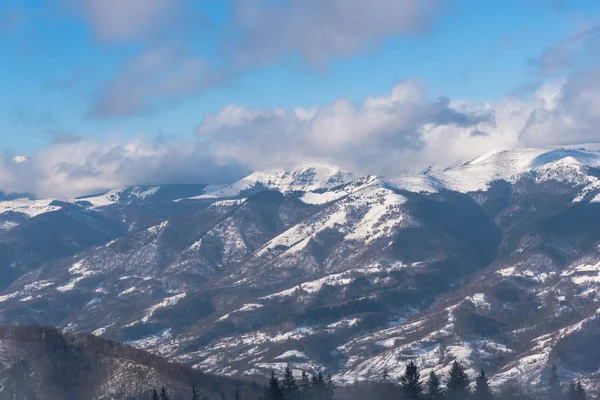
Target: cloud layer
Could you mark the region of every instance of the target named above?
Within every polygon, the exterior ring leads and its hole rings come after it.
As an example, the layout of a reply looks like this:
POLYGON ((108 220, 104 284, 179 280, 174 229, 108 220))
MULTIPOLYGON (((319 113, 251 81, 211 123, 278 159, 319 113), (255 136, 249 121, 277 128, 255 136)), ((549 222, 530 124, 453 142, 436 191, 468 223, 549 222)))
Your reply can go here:
POLYGON ((359 174, 377 174, 391 176, 410 170, 416 171, 431 165, 444 166, 476 157, 489 150, 525 146, 531 147, 568 146, 600 142, 600 68, 593 68, 574 75, 567 81, 550 83, 541 87, 530 99, 508 97, 496 103, 474 103, 442 98, 434 101, 428 98, 425 84, 415 80, 400 82, 387 95, 367 98, 358 105, 343 98, 321 108, 303 109, 254 109, 232 104, 213 115, 207 115, 197 128, 198 139, 191 141, 171 139, 148 140, 142 137, 131 140, 110 140, 100 143, 69 135, 35 154, 26 162, 15 163, 14 155, 7 154, 0 159, 0 188, 7 192, 33 192, 39 196, 70 197, 127 185, 183 182, 208 183, 228 183, 252 170, 289 167, 302 163, 326 163, 338 165, 359 174))

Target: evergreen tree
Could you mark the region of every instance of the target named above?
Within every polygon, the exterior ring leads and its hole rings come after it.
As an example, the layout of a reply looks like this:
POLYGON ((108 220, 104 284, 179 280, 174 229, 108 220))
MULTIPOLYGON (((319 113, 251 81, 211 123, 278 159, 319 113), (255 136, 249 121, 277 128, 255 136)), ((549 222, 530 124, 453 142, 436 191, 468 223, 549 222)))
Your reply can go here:
POLYGON ((225 393, 223 391, 221 394, 221 400, 227 400, 227 397, 225 393))
POLYGON ((269 384, 266 391, 265 400, 283 400, 284 396, 282 391, 278 380, 275 375, 275 371, 272 371, 270 381, 269 379, 269 384))
POLYGON ((578 394, 576 389, 576 385, 574 381, 571 381, 569 385, 568 394, 567 398, 569 399, 567 400, 578 400, 578 394))
POLYGON ((476 378, 476 384, 475 389, 473 395, 476 400, 488 400, 492 398, 491 390, 489 385, 489 381, 484 370, 481 369, 479 374, 476 378))
POLYGON ((405 371, 403 375, 400 380, 401 387, 404 398, 410 400, 415 400, 419 398, 421 394, 423 389, 420 380, 420 374, 417 366, 412 360, 405 366, 405 371))
POLYGON ((197 391, 195 386, 193 386, 192 389, 192 400, 200 400, 200 396, 198 392, 197 391))
POLYGON ((558 400, 562 396, 562 392, 560 382, 558 375, 556 364, 552 364, 551 371, 549 381, 548 391, 549 399, 558 400))
POLYGON ((292 370, 289 365, 285 369, 283 378, 282 383, 282 390, 284 395, 286 399, 292 399, 296 397, 298 389, 298 387, 294 376, 292 370))
POLYGON ((160 399, 161 400, 170 400, 170 397, 167 392, 164 386, 161 388, 160 399))
POLYGON ((301 377, 299 384, 299 389, 300 397, 303 399, 308 399, 310 398, 311 388, 311 381, 306 371, 303 371, 301 377))
POLYGON ((317 400, 325 400, 327 395, 325 380, 321 371, 315 376, 313 376, 313 380, 312 389, 313 398, 317 400))
POLYGON ((151 395, 152 400, 159 400, 159 396, 157 391, 155 390, 157 389, 153 389, 152 392, 152 397, 151 395))
POLYGON ((235 392, 234 399, 235 400, 241 400, 241 397, 239 393, 239 389, 237 387, 235 392))
POLYGON ((432 370, 429 375, 428 379, 426 383, 427 387, 427 393, 430 399, 434 400, 441 399, 442 393, 440 386, 440 382, 439 377, 432 370))
POLYGON ((577 399, 580 400, 587 400, 587 396, 585 390, 581 384, 582 383, 578 381, 577 386, 576 384, 577 399))
POLYGON ((325 399, 329 400, 333 400, 334 396, 335 389, 335 385, 332 379, 330 374, 328 374, 325 380, 325 388, 324 393, 325 391, 325 399))
POLYGON ((389 378, 389 374, 387 369, 386 367, 383 371, 382 376, 382 381, 383 383, 387 383, 389 378))
POLYGON ((455 400, 463 400, 468 397, 470 393, 469 386, 469 380, 463 366, 456 361, 453 364, 449 374, 449 377, 446 384, 447 386, 447 392, 448 398, 455 400))

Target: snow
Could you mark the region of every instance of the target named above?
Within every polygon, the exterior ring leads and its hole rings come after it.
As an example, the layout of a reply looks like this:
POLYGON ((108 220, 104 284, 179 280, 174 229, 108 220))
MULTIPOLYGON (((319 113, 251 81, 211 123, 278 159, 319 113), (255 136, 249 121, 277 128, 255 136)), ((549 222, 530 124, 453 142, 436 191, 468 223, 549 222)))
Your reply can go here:
POLYGON ((536 174, 536 180, 540 182, 552 180, 581 185, 587 185, 581 193, 585 193, 593 189, 600 188, 600 181, 595 177, 582 173, 582 166, 600 167, 600 153, 592 151, 569 149, 557 149, 553 150, 525 148, 516 148, 508 150, 489 152, 461 166, 440 171, 436 171, 426 174, 434 179, 436 184, 425 185, 425 189, 443 188, 466 193, 488 189, 491 183, 497 180, 502 180, 512 183, 516 182, 521 176, 532 172, 536 174))
POLYGON ((392 219, 389 215, 399 211, 399 206, 406 202, 406 198, 386 189, 381 188, 374 191, 371 195, 376 204, 371 205, 368 211, 356 227, 354 227, 353 231, 344 238, 347 240, 358 240, 363 241, 368 244, 374 240, 387 234, 402 220, 402 215, 392 219))
POLYGON ((474 305, 479 308, 489 309, 490 308, 490 304, 487 300, 486 295, 483 293, 477 293, 472 296, 470 296, 466 297, 466 300, 470 302, 474 305))
POLYGON ((85 278, 84 276, 79 276, 72 279, 66 284, 62 286, 56 287, 56 290, 61 292, 65 292, 73 290, 78 282, 79 282, 85 278))
POLYGON ((42 214, 58 210, 62 207, 49 205, 54 201, 54 199, 34 200, 23 198, 21 199, 10 200, 4 201, 0 201, 0 214, 11 212, 19 213, 27 215, 29 217, 34 217, 42 214))
POLYGON ((302 165, 291 170, 279 169, 254 172, 250 175, 232 184, 207 192, 202 195, 189 198, 190 199, 225 198, 237 197, 243 192, 257 187, 261 187, 282 192, 299 191, 307 192, 325 188, 331 188, 342 184, 351 181, 353 178, 352 174, 342 171, 337 167, 325 165, 302 165))
POLYGON ((119 297, 124 296, 128 294, 134 293, 134 292, 138 290, 135 286, 133 287, 131 287, 123 291, 118 294, 119 297))
POLYGON ((177 304, 181 300, 186 297, 186 293, 182 293, 177 295, 165 298, 160 302, 154 305, 147 310, 145 316, 140 320, 144 323, 147 323, 152 317, 154 313, 160 309, 165 308, 171 307, 177 304))
POLYGON ((308 359, 308 358, 303 352, 296 350, 289 350, 274 358, 276 360, 297 359, 308 359))
POLYGON ((351 319, 343 319, 327 325, 327 328, 333 329, 351 327, 356 325, 362 320, 359 318, 353 318, 351 319))
POLYGON ((149 232, 154 233, 158 233, 160 232, 169 225, 169 221, 167 220, 168 221, 163 221, 163 222, 157 225, 151 227, 147 229, 149 232))
POLYGON ((112 190, 101 195, 95 196, 84 197, 76 199, 70 200, 72 202, 79 202, 86 201, 92 204, 94 208, 104 207, 122 202, 122 196, 127 194, 127 190, 131 189, 128 194, 130 200, 133 199, 143 200, 155 194, 161 187, 155 187, 145 188, 136 186, 131 188, 123 188, 112 190))

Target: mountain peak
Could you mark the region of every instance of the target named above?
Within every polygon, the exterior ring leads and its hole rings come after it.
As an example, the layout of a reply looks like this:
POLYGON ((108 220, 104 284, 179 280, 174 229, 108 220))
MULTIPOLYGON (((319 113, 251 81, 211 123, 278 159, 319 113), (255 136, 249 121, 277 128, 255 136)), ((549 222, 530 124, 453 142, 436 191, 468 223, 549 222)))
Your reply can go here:
POLYGON ((320 164, 303 164, 291 169, 277 169, 257 171, 234 183, 215 189, 203 195, 194 197, 195 199, 204 198, 217 198, 236 197, 240 196, 244 193, 256 189, 264 189, 277 190, 282 192, 299 191, 312 191, 331 188, 348 182, 354 179, 354 175, 335 166, 320 164))

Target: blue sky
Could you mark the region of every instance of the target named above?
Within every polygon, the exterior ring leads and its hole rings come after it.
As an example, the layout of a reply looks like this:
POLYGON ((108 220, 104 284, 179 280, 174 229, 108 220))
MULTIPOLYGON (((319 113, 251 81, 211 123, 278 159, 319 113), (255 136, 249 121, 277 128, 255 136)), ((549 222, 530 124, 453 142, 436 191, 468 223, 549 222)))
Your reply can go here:
MULTIPOLYGON (((482 1, 464 0, 440 5, 443 9, 425 32, 411 35, 384 35, 375 43, 366 45, 353 54, 332 57, 322 66, 307 65, 297 54, 283 55, 278 63, 254 67, 224 85, 177 99, 160 103, 152 112, 136 115, 99 118, 85 117, 96 89, 114 76, 121 62, 152 45, 140 39, 104 42, 96 38, 90 22, 52 0, 2 1, 3 20, 23 18, 5 29, 0 41, 0 57, 6 61, 1 64, 0 129, 3 150, 27 154, 53 141, 53 134, 69 132, 85 136, 157 134, 192 136, 204 113, 214 113, 231 102, 252 107, 285 107, 323 105, 343 96, 358 101, 368 96, 386 93, 395 83, 408 78, 419 78, 428 84, 430 97, 445 96, 468 100, 495 101, 512 91, 536 73, 531 61, 600 8, 600 3, 593 1, 566 1, 558 6, 554 2, 514 0, 482 1)), ((223 63, 222 47, 231 19, 233 5, 223 1, 207 1, 189 8, 200 23, 193 22, 178 35, 190 50, 213 63, 223 63)))
MULTIPOLYGON (((6 154, 35 156, 56 145, 83 140, 103 145, 109 142, 123 144, 136 138, 204 143, 207 157, 253 169, 257 166, 239 157, 231 160, 216 151, 227 147, 219 138, 230 137, 236 143, 261 134, 248 126, 247 121, 281 114, 272 110, 316 107, 324 111, 344 98, 359 106, 370 97, 387 97, 395 86, 406 81, 417 81, 424 92, 417 102, 422 105, 445 97, 451 104, 467 102, 480 108, 503 102, 508 96, 527 101, 544 84, 563 81, 596 63, 596 24, 600 3, 592 0, 420 0, 211 0, 199 1, 175 0, 3 0, 0 5, 0 125, 1 150, 6 154), (235 122, 236 130, 198 136, 208 114, 216 117, 235 105, 244 109, 244 124, 235 122)), ((295 123, 271 129, 290 130, 295 123)))

